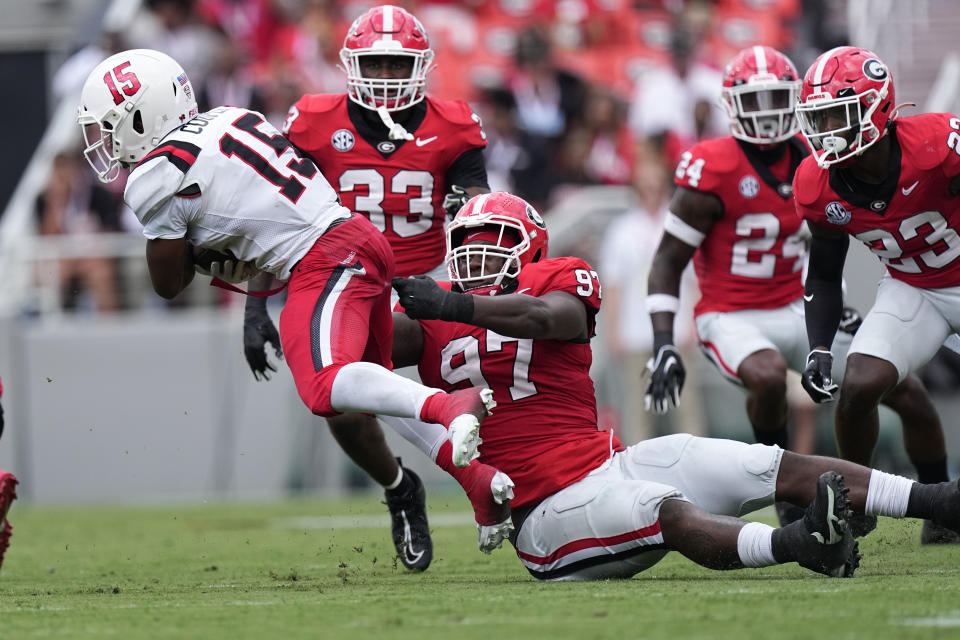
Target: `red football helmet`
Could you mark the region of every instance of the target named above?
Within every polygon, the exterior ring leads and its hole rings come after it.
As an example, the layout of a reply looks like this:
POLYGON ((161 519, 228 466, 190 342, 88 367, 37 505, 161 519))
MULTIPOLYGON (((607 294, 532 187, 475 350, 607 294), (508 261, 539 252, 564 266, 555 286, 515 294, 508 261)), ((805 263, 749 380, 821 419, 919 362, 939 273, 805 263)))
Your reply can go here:
POLYGON ((737 138, 753 144, 766 145, 784 141, 796 134, 799 128, 795 116, 795 105, 800 86, 799 75, 793 63, 782 53, 770 47, 753 46, 742 50, 729 62, 724 72, 721 101, 730 119, 731 134, 737 138))
POLYGON ((446 262, 451 281, 465 291, 493 295, 502 291, 507 284, 504 279, 516 279, 524 265, 547 258, 548 236, 543 219, 531 205, 521 198, 506 192, 494 192, 473 197, 462 207, 446 230, 447 245, 446 262), (487 258, 500 258, 499 272, 487 272, 487 258), (477 240, 486 240, 484 244, 472 244, 477 240))
POLYGON ((890 71, 877 55, 866 49, 842 45, 818 56, 804 77, 797 112, 802 131, 819 166, 824 168, 861 154, 886 134, 890 121, 896 118, 894 103, 895 94, 890 71))
POLYGON ((371 9, 356 19, 350 27, 340 53, 340 58, 347 75, 348 97, 354 102, 368 109, 375 110, 382 106, 389 112, 403 110, 423 100, 427 73, 431 70, 434 53, 430 47, 426 32, 418 19, 404 9, 393 5, 382 5, 371 9), (412 58, 413 64, 410 77, 402 79, 384 79, 366 78, 361 74, 360 63, 362 56, 406 56, 412 58))

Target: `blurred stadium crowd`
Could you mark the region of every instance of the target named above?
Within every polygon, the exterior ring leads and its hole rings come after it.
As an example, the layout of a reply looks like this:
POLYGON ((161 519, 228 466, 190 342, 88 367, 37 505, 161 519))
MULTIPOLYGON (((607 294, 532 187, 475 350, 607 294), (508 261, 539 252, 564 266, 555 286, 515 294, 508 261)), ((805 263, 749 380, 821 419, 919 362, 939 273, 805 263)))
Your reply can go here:
MULTIPOLYGON (((739 49, 759 42, 793 53, 800 68, 823 49, 843 40, 843 3, 838 0, 698 0, 471 0, 400 3, 424 22, 438 65, 428 77, 428 92, 435 97, 467 100, 482 118, 489 140, 485 158, 491 190, 511 190, 546 211, 573 191, 588 185, 623 185, 643 189, 652 171, 666 181, 680 151, 697 140, 727 133, 726 117, 716 104, 723 64, 739 49)), ((370 1, 290 0, 146 0, 128 28, 105 31, 99 39, 73 54, 52 78, 54 96, 74 96, 89 69, 110 53, 133 47, 153 48, 175 55, 192 76, 202 110, 224 103, 262 111, 279 128, 290 106, 304 93, 343 93, 346 75, 337 67, 339 49, 351 20, 376 3, 370 1)), ((67 148, 55 158, 48 183, 35 202, 37 230, 44 235, 140 229, 122 203, 123 180, 103 187, 82 169, 77 149, 67 148)), ((111 312, 134 305, 111 258, 75 258, 62 263, 58 271, 63 307, 111 312)))

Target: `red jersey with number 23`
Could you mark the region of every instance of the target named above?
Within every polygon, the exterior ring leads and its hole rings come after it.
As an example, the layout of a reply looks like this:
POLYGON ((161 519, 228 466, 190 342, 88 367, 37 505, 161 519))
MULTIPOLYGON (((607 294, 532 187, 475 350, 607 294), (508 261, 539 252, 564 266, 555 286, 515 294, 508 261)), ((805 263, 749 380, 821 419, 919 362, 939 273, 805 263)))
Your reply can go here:
MULTIPOLYGON (((624 448, 611 432, 598 430, 594 384, 589 376, 592 354, 589 339, 583 342, 547 339, 521 339, 502 336, 490 330, 464 324, 431 320, 421 322, 424 335, 423 355, 418 369, 425 384, 448 390, 480 385, 492 388, 497 406, 481 425, 480 460, 508 474, 516 485, 513 506, 535 504, 588 474, 610 457, 612 451, 624 448)), ((601 304, 601 292, 596 273, 583 259, 564 257, 528 264, 519 273, 517 293, 538 296, 554 291, 564 291, 580 299, 588 309, 593 335, 593 319, 601 304)))
POLYGON ((367 217, 387 238, 393 250, 397 268, 396 276, 423 275, 443 262, 446 250, 444 230, 445 214, 441 204, 449 188, 445 174, 456 159, 468 149, 486 147, 486 137, 476 116, 466 102, 425 98, 426 116, 414 132, 414 141, 381 141, 378 146, 386 145, 386 154, 361 136, 349 117, 347 95, 304 95, 291 109, 283 129, 287 138, 312 158, 339 195, 342 205, 367 217))
POLYGON ((919 288, 960 287, 960 198, 950 194, 949 181, 960 173, 960 119, 952 114, 938 113, 919 115, 898 119, 891 139, 891 157, 896 169, 882 185, 847 191, 835 167, 822 171, 810 157, 802 163, 796 174, 794 187, 798 214, 812 223, 833 229, 842 229, 865 244, 884 264, 892 277, 919 288))
MULTIPOLYGON (((802 295, 802 272, 808 233, 797 218, 789 192, 784 196, 762 179, 734 137, 726 137, 698 143, 682 154, 673 180, 677 186, 717 196, 723 204, 723 216, 714 223, 694 255, 694 265, 702 297, 695 307, 695 314, 753 309, 771 309, 785 306, 802 295)), ((791 151, 787 148, 782 158, 772 166, 773 174, 780 178, 786 177, 785 184, 789 187, 792 177, 785 175, 791 168, 791 151)))

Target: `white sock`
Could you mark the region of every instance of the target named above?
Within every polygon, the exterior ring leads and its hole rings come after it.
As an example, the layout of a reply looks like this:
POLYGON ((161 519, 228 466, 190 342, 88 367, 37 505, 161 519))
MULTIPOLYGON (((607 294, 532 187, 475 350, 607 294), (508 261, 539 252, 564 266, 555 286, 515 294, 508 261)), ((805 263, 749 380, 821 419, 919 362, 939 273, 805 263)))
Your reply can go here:
POLYGON ((379 365, 365 362, 354 362, 343 366, 337 374, 331 387, 330 403, 333 409, 341 413, 361 412, 410 418, 419 418, 421 408, 427 398, 442 390, 430 388, 394 373, 379 365))
POLYGON ((748 522, 739 532, 737 543, 738 556, 744 567, 751 568, 764 567, 779 564, 773 556, 772 547, 772 537, 773 527, 759 522, 748 522))
POLYGON ((402 481, 403 477, 403 467, 398 465, 399 469, 398 470, 398 474, 395 480, 391 483, 387 485, 383 485, 386 490, 390 490, 394 489, 399 486, 402 481))
POLYGON ((888 516, 901 519, 905 516, 909 500, 910 492, 914 482, 907 478, 887 473, 874 469, 871 473, 866 497, 865 508, 865 514, 888 516))
POLYGON ((382 416, 381 420, 391 427, 399 435, 422 451, 431 459, 435 460, 440 447, 448 440, 448 431, 443 425, 425 422, 409 418, 403 418, 392 416, 382 416))

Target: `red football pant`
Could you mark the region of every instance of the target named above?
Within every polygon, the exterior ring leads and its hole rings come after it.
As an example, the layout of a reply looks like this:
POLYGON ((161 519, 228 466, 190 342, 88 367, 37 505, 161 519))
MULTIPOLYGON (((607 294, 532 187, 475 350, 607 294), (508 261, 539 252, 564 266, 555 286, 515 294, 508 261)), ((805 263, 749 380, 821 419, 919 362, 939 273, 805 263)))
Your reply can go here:
POLYGON ((390 284, 395 268, 393 254, 384 236, 363 216, 355 215, 351 219, 335 227, 321 236, 292 272, 288 287, 288 298, 280 317, 281 343, 299 395, 313 413, 325 417, 339 415, 330 405, 330 392, 335 377, 344 364, 361 361, 371 362, 392 370, 391 356, 393 323, 390 302, 390 284))

